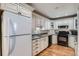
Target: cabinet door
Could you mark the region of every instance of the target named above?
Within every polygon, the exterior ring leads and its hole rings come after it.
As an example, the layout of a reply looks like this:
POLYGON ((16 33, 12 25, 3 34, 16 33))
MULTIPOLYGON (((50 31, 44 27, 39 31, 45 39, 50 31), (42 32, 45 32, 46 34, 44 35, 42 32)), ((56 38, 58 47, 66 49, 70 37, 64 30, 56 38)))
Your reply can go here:
POLYGON ((41 26, 40 21, 41 23, 40 18, 38 15, 36 18, 36 27, 40 26, 39 27, 41 26))
POLYGON ((38 49, 33 51, 33 56, 37 55, 38 53, 38 49))
POLYGON ((40 47, 40 51, 42 51, 44 46, 43 38, 42 37, 40 43, 41 43, 40 47))
POLYGON ((52 44, 57 44, 57 35, 52 35, 52 44))
POLYGON ((32 12, 27 8, 22 5, 19 5, 19 11, 22 15, 30 17, 32 17, 32 12))
POLYGON ((58 29, 58 24, 55 20, 54 25, 54 29, 58 29))
POLYGON ((32 30, 34 31, 36 27, 36 19, 35 15, 33 15, 32 20, 32 30))
POLYGON ((48 47, 48 37, 44 37, 42 38, 41 39, 41 51, 48 47))
POLYGON ((45 19, 42 17, 40 21, 41 26, 44 28, 45 24, 45 19))
POLYGON ((73 29, 77 29, 78 25, 77 17, 74 17, 73 21, 74 25, 73 27, 75 28, 73 29))
POLYGON ((75 38, 73 36, 69 36, 69 42, 68 40, 69 47, 74 48, 75 48, 75 38))
POLYGON ((69 21, 68 20, 69 24, 68 22, 69 26, 69 29, 74 29, 74 25, 73 18, 69 21))
POLYGON ((48 37, 45 37, 44 40, 44 49, 48 47, 48 37))
POLYGON ((41 41, 42 40, 38 39, 38 45, 39 49, 38 47, 38 53, 42 52, 41 51, 41 41))
POLYGON ((45 29, 48 30, 48 20, 46 20, 45 23, 45 29))

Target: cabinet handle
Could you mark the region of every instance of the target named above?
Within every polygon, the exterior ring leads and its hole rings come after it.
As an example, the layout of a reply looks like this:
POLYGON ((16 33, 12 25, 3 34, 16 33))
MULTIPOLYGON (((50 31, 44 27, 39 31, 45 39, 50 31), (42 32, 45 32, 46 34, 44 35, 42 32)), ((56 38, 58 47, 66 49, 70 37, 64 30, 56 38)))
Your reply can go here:
POLYGON ((36 47, 35 50, 39 48, 37 47, 36 47))
POLYGON ((37 47, 36 47, 32 50, 34 51, 39 48, 37 47))
POLYGON ((33 47, 37 46, 39 44, 35 44, 33 47))
POLYGON ((36 41, 32 43, 38 42, 38 40, 34 40, 36 41))

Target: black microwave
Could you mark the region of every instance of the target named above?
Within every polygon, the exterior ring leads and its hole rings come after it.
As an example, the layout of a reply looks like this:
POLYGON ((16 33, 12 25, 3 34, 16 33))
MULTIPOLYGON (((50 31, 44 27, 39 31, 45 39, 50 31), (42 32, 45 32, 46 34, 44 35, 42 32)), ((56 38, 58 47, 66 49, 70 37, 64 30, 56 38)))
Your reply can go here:
POLYGON ((58 28, 67 28, 68 30, 68 25, 60 25, 62 26, 58 26, 58 28))

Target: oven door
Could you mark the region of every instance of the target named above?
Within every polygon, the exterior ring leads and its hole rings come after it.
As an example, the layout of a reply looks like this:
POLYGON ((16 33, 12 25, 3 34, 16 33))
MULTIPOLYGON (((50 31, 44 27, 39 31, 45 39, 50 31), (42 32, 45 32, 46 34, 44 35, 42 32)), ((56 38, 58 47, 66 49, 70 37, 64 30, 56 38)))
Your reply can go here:
POLYGON ((68 47, 68 37, 66 36, 58 36, 58 45, 60 45, 68 47))

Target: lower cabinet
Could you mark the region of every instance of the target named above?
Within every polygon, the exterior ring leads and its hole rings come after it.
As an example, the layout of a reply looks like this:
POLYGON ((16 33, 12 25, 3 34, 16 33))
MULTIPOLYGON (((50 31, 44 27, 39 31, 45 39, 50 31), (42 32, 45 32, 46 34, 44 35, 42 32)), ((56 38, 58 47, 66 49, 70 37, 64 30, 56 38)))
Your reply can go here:
POLYGON ((75 52, 75 55, 77 55, 78 44, 77 40, 77 36, 69 36, 69 40, 68 43, 69 47, 74 48, 75 52))
POLYGON ((52 44, 57 44, 57 35, 52 35, 52 44))
POLYGON ((32 54, 35 55, 37 55, 39 52, 39 46, 40 48, 39 41, 41 39, 36 39, 32 41, 33 46, 32 44, 33 50, 32 54))
POLYGON ((41 37, 40 44, 40 51, 41 51, 48 47, 48 37, 43 37, 42 39, 41 37))
POLYGON ((46 48, 48 47, 48 37, 41 37, 43 38, 33 40, 32 42, 33 44, 33 56, 37 55, 38 54, 46 48))
POLYGON ((75 48, 75 46, 77 42, 76 41, 76 37, 74 36, 69 36, 69 37, 68 41, 69 39, 68 43, 69 47, 74 48, 75 48))

